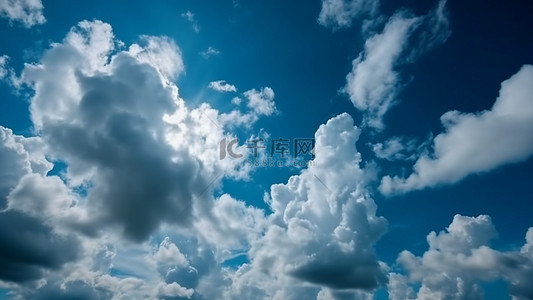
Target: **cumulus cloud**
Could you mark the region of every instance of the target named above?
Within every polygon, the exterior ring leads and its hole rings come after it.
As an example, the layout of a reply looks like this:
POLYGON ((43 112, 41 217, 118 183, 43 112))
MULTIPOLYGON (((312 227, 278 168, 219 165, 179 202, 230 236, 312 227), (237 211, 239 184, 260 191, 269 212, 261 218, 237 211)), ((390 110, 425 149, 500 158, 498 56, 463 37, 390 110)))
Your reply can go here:
MULTIPOLYGON (((316 132, 315 165, 301 171, 300 175, 292 176, 286 184, 277 184, 272 186, 267 200, 273 212, 268 218, 270 224, 261 238, 253 242, 249 253, 251 264, 242 266, 234 275, 231 295, 248 295, 252 299, 295 299, 316 297, 322 287, 334 290, 333 294, 339 294, 338 290, 350 290, 345 293, 352 296, 359 293, 355 290, 371 291, 386 281, 383 264, 379 263, 374 253, 373 245, 386 230, 387 224, 385 219, 376 215, 376 205, 365 189, 367 179, 359 166, 361 158, 354 145, 360 133, 347 113, 331 119, 316 132), (313 284, 308 286, 302 283, 313 284)), ((322 295, 332 294, 323 290, 322 295)))
POLYGON ((244 114, 239 110, 223 114, 206 104, 190 110, 179 94, 177 86, 171 81, 184 71, 180 49, 170 38, 141 36, 139 43, 126 48, 116 39, 109 24, 96 20, 81 22, 71 29, 63 41, 51 45, 38 62, 25 65, 18 81, 33 90, 30 100, 30 115, 37 137, 16 136, 9 128, 0 127, 0 162, 4 168, 0 169, 0 222, 4 230, 0 234, 2 252, 0 284, 9 284, 12 294, 25 299, 68 298, 151 298, 200 299, 217 297, 228 284, 227 272, 222 266, 223 262, 247 251, 253 241, 263 235, 267 222, 264 212, 226 195, 213 198, 213 190, 219 187, 223 178, 247 179, 253 168, 245 162, 250 153, 243 144, 233 150, 244 155, 241 159, 220 159, 220 142, 237 138, 226 130, 241 125, 249 126, 261 116, 275 112, 274 93, 270 87, 248 91, 246 98, 252 104, 244 114), (177 240, 166 238, 159 240, 158 229, 164 229, 173 233, 177 240), (54 166, 53 162, 61 162, 60 177, 47 174, 54 166), (219 282, 220 289, 211 288, 214 282, 219 282), (11 226, 19 227, 20 231, 7 230, 11 226), (149 246, 155 240, 157 247, 149 246))
POLYGON ((54 166, 45 157, 44 152, 45 146, 42 140, 38 137, 31 137, 29 138, 13 134, 12 130, 4 127, 0 126, 0 163, 3 167, 0 171, 0 208, 5 208, 7 204, 7 197, 17 185, 23 176, 31 174, 37 174, 44 175, 54 166))
POLYGON ((272 88, 268 87, 265 87, 258 91, 258 90, 254 89, 244 92, 244 95, 248 101, 247 106, 251 109, 258 115, 264 115, 269 116, 276 112, 276 107, 274 101, 273 101, 275 94, 272 88))
POLYGON ((224 80, 217 80, 219 81, 214 81, 210 82, 208 87, 218 92, 236 92, 237 90, 237 88, 233 85, 228 83, 224 80))
POLYGON ((137 44, 132 44, 129 49, 129 53, 136 57, 141 62, 146 63, 156 68, 164 77, 171 80, 184 73, 185 69, 180 48, 175 43, 173 40, 167 37, 141 36, 141 45, 137 44))
POLYGON ((384 176, 379 189, 386 194, 403 193, 411 190, 415 190, 442 184, 450 184, 458 181, 471 174, 489 171, 506 164, 527 160, 533 153, 533 104, 529 95, 533 94, 533 89, 530 83, 533 79, 533 65, 524 65, 516 74, 502 83, 499 96, 491 109, 477 113, 463 113, 456 111, 450 111, 441 116, 441 121, 444 127, 444 132, 434 137, 432 146, 433 153, 420 156, 413 167, 413 173, 406 178, 384 176))
MULTIPOLYGON (((178 94, 178 89, 171 81, 185 69, 178 46, 170 38, 141 36, 141 43, 131 45, 128 50, 115 52, 116 41, 110 25, 99 21, 82 21, 70 31, 63 43, 56 43, 44 55, 39 63, 26 65, 20 79, 35 90, 30 106, 32 120, 41 137, 49 147, 49 155, 68 164, 65 177, 71 187, 82 186, 87 192, 86 206, 90 219, 79 225, 86 233, 95 234, 106 224, 124 233, 129 239, 137 241, 145 240, 163 223, 179 224, 183 226, 191 226, 194 210, 209 211, 208 204, 201 204, 205 189, 225 176, 245 178, 252 168, 243 164, 246 158, 219 160, 219 140, 235 138, 223 130, 231 121, 207 104, 190 111, 178 94)), ((256 94, 250 94, 258 108, 253 117, 255 122, 260 114, 269 114, 274 106, 272 89, 266 88, 256 94)))
POLYGON ((337 29, 351 26, 353 19, 360 16, 365 16, 372 17, 377 13, 379 5, 379 1, 367 0, 322 0, 322 4, 318 19, 317 20, 319 24, 326 27, 330 27, 334 29, 337 29))
POLYGON ((496 231, 489 216, 468 217, 456 215, 447 230, 439 233, 431 232, 427 237, 429 248, 420 258, 408 251, 401 252, 397 260, 398 264, 407 272, 407 277, 397 273, 390 274, 389 291, 392 299, 483 299, 483 292, 480 283, 493 281, 500 278, 508 282, 510 294, 516 299, 530 299, 533 295, 533 291, 529 283, 529 279, 533 274, 533 258, 528 250, 531 246, 531 233, 533 229, 529 229, 526 238, 526 243, 520 251, 501 252, 490 248, 488 244, 491 239, 495 237, 496 231), (414 298, 413 284, 421 284, 414 298))
POLYGON ((44 7, 43 6, 41 0, 0 0, 0 16, 3 17, 8 18, 10 22, 19 22, 28 28, 37 25, 42 24, 46 22, 43 12, 44 7))

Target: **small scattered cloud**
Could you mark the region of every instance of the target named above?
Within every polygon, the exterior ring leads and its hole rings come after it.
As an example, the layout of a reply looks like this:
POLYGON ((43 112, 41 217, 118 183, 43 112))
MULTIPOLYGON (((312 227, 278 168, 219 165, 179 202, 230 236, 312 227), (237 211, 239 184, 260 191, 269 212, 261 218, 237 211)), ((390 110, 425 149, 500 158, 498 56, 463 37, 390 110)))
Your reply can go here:
POLYGON ((323 26, 335 29, 350 27, 354 19, 358 17, 365 16, 370 18, 375 16, 377 14, 379 6, 379 1, 369 0, 322 0, 322 6, 317 21, 323 26))
POLYGON ((0 56, 0 79, 4 79, 9 72, 7 68, 7 63, 9 59, 9 56, 5 55, 1 55, 3 56, 0 56))
POLYGON ((221 52, 215 48, 211 46, 210 46, 205 50, 200 52, 200 56, 201 54, 205 59, 209 59, 210 57, 220 55, 221 52))
POLYGON ((186 19, 189 23, 191 23, 193 29, 197 34, 200 30, 200 28, 198 22, 195 18, 195 14, 190 11, 186 11, 186 12, 181 14, 182 17, 186 19))
POLYGON ((223 92, 221 93, 228 92, 236 92, 237 90, 237 88, 233 85, 228 83, 224 80, 220 80, 216 81, 213 81, 209 83, 208 87, 218 92, 223 92))
POLYGON ((19 22, 28 28, 45 23, 46 19, 43 14, 43 10, 44 8, 41 0, 2 0, 0 3, 0 17, 4 17, 9 19, 10 23, 15 22, 19 22))
POLYGON ((275 103, 273 100, 275 95, 273 89, 269 87, 265 87, 258 91, 255 89, 249 90, 243 93, 248 101, 246 105, 256 113, 256 114, 269 116, 276 112, 276 108, 275 103))
POLYGON ((441 121, 444 127, 444 132, 436 136, 432 143, 433 153, 421 155, 414 165, 412 174, 405 178, 385 176, 381 182, 380 189, 382 193, 389 194, 404 193, 410 191, 443 184, 450 184, 458 181, 469 175, 488 171, 504 165, 525 160, 533 155, 533 107, 530 96, 533 92, 533 88, 530 84, 533 80, 533 65, 524 65, 517 73, 507 80, 502 82, 499 96, 491 109, 477 113, 463 113, 456 111, 450 111, 441 116, 441 121))
POLYGON ((231 103, 238 106, 239 105, 241 104, 242 100, 240 97, 234 97, 233 99, 232 97, 231 103))

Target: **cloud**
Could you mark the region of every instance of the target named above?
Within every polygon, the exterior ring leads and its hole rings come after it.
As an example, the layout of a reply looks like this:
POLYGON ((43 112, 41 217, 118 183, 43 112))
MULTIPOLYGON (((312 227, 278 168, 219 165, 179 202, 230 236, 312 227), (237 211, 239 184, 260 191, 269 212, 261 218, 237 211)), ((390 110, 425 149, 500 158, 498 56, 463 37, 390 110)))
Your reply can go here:
POLYGON ((10 22, 18 22, 22 23, 25 27, 29 28, 35 25, 39 25, 44 23, 47 21, 43 15, 43 6, 41 0, 20 0, 16 1, 8 0, 0 0, 0 16, 3 17, 8 18, 10 22))
POLYGON ((195 290, 185 288, 181 286, 178 283, 174 282, 169 284, 161 283, 157 286, 157 291, 156 293, 159 299, 167 299, 170 297, 181 297, 189 299, 193 295, 194 291, 195 290))
MULTIPOLYGON (((82 21, 70 31, 63 43, 56 43, 44 55, 39 63, 26 65, 22 73, 21 80, 35 90, 30 106, 32 121, 48 147, 51 156, 68 164, 65 177, 71 187, 80 186, 87 191, 86 208, 89 219, 78 225, 85 233, 96 234, 106 225, 122 232, 128 238, 135 241, 145 240, 163 223, 191 226, 194 205, 205 211, 205 189, 226 176, 245 178, 252 168, 244 165, 245 156, 240 160, 219 160, 219 143, 221 139, 234 137, 224 131, 224 117, 206 104, 190 111, 178 94, 178 88, 170 81, 183 71, 183 63, 179 49, 173 41, 164 37, 141 37, 141 43, 131 45, 127 51, 114 52, 116 42, 110 25, 99 21, 82 21)), ((266 95, 267 107, 273 107, 273 90, 266 89, 266 95)))
POLYGON ((420 156, 413 167, 413 173, 406 178, 385 176, 382 180, 380 187, 381 192, 385 194, 403 193, 411 190, 415 190, 438 185, 455 183, 471 174, 486 172, 504 165, 525 160, 533 154, 533 106, 529 96, 533 91, 530 83, 533 79, 533 65, 524 65, 517 73, 507 80, 502 82, 499 96, 491 109, 477 113, 461 113, 457 111, 450 111, 441 116, 441 121, 444 127, 444 132, 436 136, 433 140, 433 153, 420 156))
POLYGON ((383 117, 397 101, 396 97, 405 85, 402 81, 399 67, 405 63, 412 62, 419 56, 444 42, 450 36, 449 23, 445 6, 446 1, 442 0, 435 9, 423 16, 413 17, 404 11, 397 12, 389 19, 381 33, 374 34, 366 40, 363 51, 352 62, 352 70, 346 77, 346 85, 343 90, 347 93, 355 107, 364 113, 363 125, 379 130, 384 129, 383 117))
POLYGON ((243 93, 245 97, 246 97, 248 101, 247 106, 251 109, 258 115, 264 115, 269 116, 276 112, 276 107, 274 101, 273 101, 275 94, 272 88, 268 87, 264 87, 259 91, 255 89, 249 90, 243 93))
POLYGON ((447 230, 439 233, 431 232, 427 237, 429 248, 420 258, 408 251, 401 252, 398 257, 397 262, 408 273, 407 277, 397 273, 390 274, 389 293, 392 299, 406 299, 406 295, 414 299, 413 284, 421 284, 415 299, 483 299, 483 292, 480 283, 494 281, 500 278, 508 282, 510 294, 516 299, 527 299, 533 297, 533 290, 528 282, 533 274, 533 258, 530 252, 533 228, 529 228, 526 238, 526 243, 519 252, 515 251, 501 252, 493 249, 488 246, 489 241, 497 234, 489 216, 468 217, 456 215, 447 230))
POLYGON ((9 56, 5 55, 1 55, 3 56, 0 56, 0 79, 2 79, 8 74, 7 63, 8 59, 9 61, 9 56))
POLYGON ((357 17, 364 16, 373 17, 377 13, 379 5, 379 1, 365 0, 322 0, 322 4, 318 19, 317 20, 319 24, 326 27, 330 27, 334 29, 349 27, 351 26, 353 20, 357 17))
POLYGON ((241 104, 242 100, 240 97, 234 97, 233 99, 232 97, 231 103, 238 106, 239 105, 241 104))
POLYGON ((79 243, 72 235, 66 236, 60 235, 54 232, 53 228, 45 224, 37 218, 31 217, 16 211, 9 210, 0 212, 0 254, 0 279, 10 281, 21 282, 38 279, 48 270, 57 270, 64 264, 75 259, 78 254, 79 243))
POLYGON ((185 72, 185 67, 183 62, 181 50, 175 43, 173 40, 167 37, 141 36, 141 45, 136 44, 132 44, 129 49, 129 53, 136 57, 140 62, 147 63, 157 69, 161 73, 163 77, 172 80, 176 78, 181 74, 185 72))
POLYGON ((406 46, 408 39, 410 33, 417 22, 417 18, 410 18, 406 17, 402 14, 397 14, 389 20, 381 34, 377 34, 368 39, 365 43, 365 50, 352 62, 353 68, 351 72, 346 76, 347 83, 345 89, 355 107, 360 110, 365 112, 365 123, 370 126, 379 129, 383 128, 382 118, 393 104, 396 96, 401 86, 399 83, 399 75, 394 69, 398 58, 406 46))
POLYGON ((38 137, 27 138, 13 134, 12 130, 4 127, 0 126, 0 163, 3 167, 0 171, 0 202, 0 209, 7 207, 7 197, 17 185, 23 176, 34 173, 44 175, 54 166, 44 157, 44 150, 45 146, 42 140, 38 137))
POLYGON ((218 92, 236 92, 237 90, 237 88, 233 85, 228 83, 224 80, 217 80, 219 81, 214 81, 210 82, 208 87, 218 92))
POLYGON ((251 244, 263 235, 268 222, 263 211, 225 194, 216 198, 212 195, 224 178, 247 179, 254 168, 244 162, 251 155, 245 145, 239 145, 233 150, 244 155, 241 159, 220 159, 220 141, 236 139, 227 129, 242 125, 250 126, 261 117, 275 113, 274 91, 268 87, 244 92, 249 108, 222 113, 205 103, 189 109, 172 80, 185 70, 179 47, 170 38, 141 36, 139 42, 127 47, 116 39, 109 24, 96 20, 79 22, 61 42, 53 43, 37 62, 25 64, 16 87, 31 89, 30 116, 36 137, 17 136, 8 128, 0 127, 0 197, 0 222, 21 229, 0 232, 2 258, 0 262, 0 284, 7 285, 15 297, 29 299, 85 297, 91 299, 130 298, 181 298, 200 299, 217 297, 230 282, 224 262, 239 255, 245 255, 251 244), (48 174, 55 162, 59 176, 48 174))
POLYGON ((417 152, 421 151, 425 143, 421 145, 417 146, 415 140, 411 140, 407 141, 400 137, 393 137, 386 140, 382 143, 380 142, 373 144, 369 144, 377 158, 388 160, 390 161, 405 160, 409 160, 416 159, 417 152))
POLYGON ((239 295, 243 298, 258 299, 290 299, 315 298, 321 287, 335 290, 350 290, 349 294, 356 295, 356 290, 371 291, 386 281, 383 267, 374 254, 373 245, 386 230, 387 223, 384 218, 376 216, 376 205, 364 188, 368 179, 359 167, 360 155, 354 147, 359 135, 359 131, 348 114, 342 114, 331 119, 319 128, 315 135, 316 143, 314 165, 291 177, 286 184, 276 184, 272 186, 267 200, 273 213, 268 217, 269 223, 264 235, 253 243, 249 253, 251 264, 242 266, 234 275, 231 295, 239 295), (308 286, 303 283, 313 284, 308 286))
POLYGON ((200 52, 200 56, 201 54, 205 59, 209 59, 210 57, 220 55, 221 52, 215 48, 211 46, 210 46, 205 50, 200 52))
POLYGON ((188 22, 192 24, 193 31, 194 30, 197 34, 200 30, 200 28, 198 23, 196 19, 195 18, 195 14, 190 11, 186 11, 186 12, 181 14, 182 17, 186 19, 187 19, 188 22))

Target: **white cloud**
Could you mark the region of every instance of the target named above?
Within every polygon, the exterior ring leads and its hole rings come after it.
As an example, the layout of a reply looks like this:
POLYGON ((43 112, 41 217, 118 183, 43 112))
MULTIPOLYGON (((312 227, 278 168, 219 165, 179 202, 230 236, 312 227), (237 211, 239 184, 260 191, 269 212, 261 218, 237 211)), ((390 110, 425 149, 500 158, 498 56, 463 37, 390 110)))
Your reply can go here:
POLYGON ((365 118, 364 122, 369 126, 379 129, 383 128, 382 118, 389 109, 394 103, 395 98, 401 86, 399 75, 395 70, 396 62, 406 46, 409 35, 413 28, 417 23, 418 18, 408 18, 401 14, 397 14, 388 21, 382 33, 374 35, 365 42, 365 50, 352 62, 353 68, 351 72, 346 76, 347 83, 344 91, 349 94, 350 99, 356 108, 365 112, 365 118))
POLYGON ((219 81, 214 81, 210 82, 208 87, 218 92, 236 92, 237 90, 237 88, 233 85, 228 83, 224 80, 217 80, 219 81))
POLYGON ((220 54, 221 52, 215 48, 211 46, 210 46, 205 50, 200 52, 200 53, 205 59, 209 59, 211 56, 215 56, 220 54))
POLYGON ((156 293, 159 299, 165 299, 169 297, 183 297, 189 299, 190 299, 194 292, 194 290, 185 288, 181 286, 178 283, 174 282, 169 284, 161 283, 157 286, 157 291, 156 293))
POLYGON ((197 33, 200 31, 200 28, 198 23, 196 19, 195 20, 195 15, 191 11, 187 11, 180 16, 184 17, 190 24, 191 22, 193 30, 197 33))
POLYGON ((419 157, 413 168, 413 173, 406 178, 384 176, 379 189, 386 194, 402 193, 427 187, 456 182, 471 174, 489 171, 506 164, 513 163, 525 160, 533 154, 533 105, 530 96, 533 92, 533 88, 530 83, 533 79, 533 65, 524 65, 518 73, 502 83, 499 96, 491 109, 477 113, 461 113, 457 111, 446 112, 440 119, 445 129, 443 133, 436 136, 433 141, 433 153, 419 157))
MULTIPOLYGON (((351 290, 346 294, 354 296, 357 289, 369 292, 385 282, 385 277, 382 264, 378 262, 373 249, 373 245, 386 229, 387 223, 384 218, 376 216, 376 205, 364 188, 368 179, 359 167, 360 157, 354 146, 359 136, 359 131, 348 114, 343 114, 331 119, 316 132, 315 165, 301 171, 300 175, 292 176, 286 184, 277 184, 272 186, 267 200, 273 212, 268 218, 269 224, 264 235, 253 243, 249 254, 252 264, 243 266, 233 275, 233 288, 230 295, 253 299, 296 299, 316 297, 320 286, 327 287, 334 290, 333 294, 343 294, 338 289, 351 290), (316 285, 310 287, 304 283, 316 285)), ((332 293, 325 291, 320 294, 324 297, 332 293)))
POLYGON ((427 237, 429 248, 420 258, 408 251, 401 252, 397 260, 400 266, 407 271, 407 277, 396 273, 390 274, 389 293, 396 296, 391 299, 406 299, 404 295, 410 295, 409 299, 414 299, 411 285, 421 283, 415 299, 483 299, 483 291, 479 283, 493 281, 501 278, 509 283, 509 293, 516 299, 530 299, 533 295, 533 290, 528 282, 533 274, 533 258, 527 250, 531 245, 531 234, 533 228, 528 229, 527 240, 521 252, 512 251, 502 252, 493 249, 488 246, 489 241, 495 236, 496 232, 489 216, 483 215, 476 217, 468 217, 456 215, 447 230, 439 233, 431 232, 427 237))
POLYGON ((364 16, 373 17, 377 12, 379 5, 379 1, 367 0, 322 0, 322 4, 320 13, 318 19, 319 24, 326 27, 331 27, 335 29, 351 26, 353 19, 360 16, 364 16))
MULTIPOLYGON (((229 126, 240 126, 236 123, 205 104, 195 109, 188 109, 183 99, 179 98, 178 89, 170 80, 183 71, 183 63, 178 46, 166 37, 141 37, 142 45, 134 44, 126 51, 115 52, 116 41, 110 25, 99 21, 81 21, 78 27, 73 28, 62 43, 56 43, 44 55, 39 63, 26 65, 19 79, 35 90, 30 106, 32 120, 38 132, 49 147, 48 154, 67 163, 65 178, 70 186, 87 188, 87 198, 84 202, 90 218, 77 226, 94 235, 105 225, 123 232, 127 238, 138 241, 147 239, 161 224, 169 223, 192 227, 193 214, 209 213, 209 191, 216 188, 223 177, 247 178, 253 167, 244 163, 248 155, 244 144, 236 149, 246 155, 239 159, 219 159, 220 140, 236 138, 224 130, 229 126)), ((265 87, 263 94, 259 93, 261 108, 274 107, 272 90, 265 87)), ((247 126, 256 121, 261 114, 254 111, 242 116, 249 120, 247 126)))
POLYGON ((143 46, 136 44, 132 44, 129 49, 130 54, 134 56, 141 62, 147 63, 158 70, 164 78, 172 80, 179 76, 181 74, 185 72, 185 68, 180 49, 171 38, 165 37, 141 36, 141 41, 143 46))
POLYGON ((397 101, 396 97, 404 86, 399 69, 401 65, 412 62, 419 56, 446 41, 450 34, 448 19, 445 0, 441 0, 435 9, 420 17, 412 17, 406 11, 400 10, 389 19, 381 33, 371 35, 365 42, 364 49, 357 58, 352 61, 352 70, 346 77, 346 84, 343 90, 347 93, 355 107, 363 112, 363 125, 379 130, 384 128, 383 117, 397 101), (412 36, 416 36, 416 40, 413 40, 412 36))
POLYGON ((153 256, 156 261, 160 263, 177 265, 178 266, 188 266, 188 261, 175 244, 171 242, 169 237, 166 237, 160 244, 157 252, 153 256))
POLYGON ((7 18, 12 22, 19 22, 23 24, 27 28, 37 25, 45 23, 47 21, 43 15, 43 6, 41 0, 0 0, 0 16, 7 18))
POLYGON ((44 157, 44 145, 41 139, 37 137, 28 138, 16 135, 10 129, 0 126, 0 165, 2 165, 0 172, 0 209, 5 209, 7 197, 17 185, 23 176, 34 173, 44 175, 54 166, 44 157))
POLYGON ((241 104, 242 100, 240 97, 234 97, 233 99, 232 97, 231 103, 238 106, 239 105, 241 104))
POLYGON ((273 89, 269 87, 264 87, 259 91, 255 89, 249 90, 243 93, 248 101, 247 106, 251 109, 258 115, 264 115, 269 116, 276 112, 276 108, 275 104, 273 100, 275 95, 273 89))
POLYGON ((376 157, 387 160, 391 161, 402 160, 409 160, 416 159, 418 152, 422 150, 426 143, 422 143, 422 145, 416 145, 416 141, 414 140, 405 141, 402 137, 393 137, 386 140, 382 143, 369 144, 376 157))
POLYGON ((0 79, 2 79, 8 74, 7 63, 9 59, 9 56, 5 55, 1 55, 3 56, 0 56, 0 79))

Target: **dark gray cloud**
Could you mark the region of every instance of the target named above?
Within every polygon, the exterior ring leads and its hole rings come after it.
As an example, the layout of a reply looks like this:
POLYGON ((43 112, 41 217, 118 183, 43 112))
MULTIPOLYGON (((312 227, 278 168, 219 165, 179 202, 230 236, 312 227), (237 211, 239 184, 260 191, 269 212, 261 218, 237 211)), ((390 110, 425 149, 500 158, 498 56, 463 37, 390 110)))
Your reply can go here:
POLYGON ((58 269, 65 263, 76 259, 80 247, 78 241, 71 236, 65 236, 54 233, 52 228, 44 224, 38 219, 13 211, 0 212, 0 279, 10 281, 21 282, 40 278, 45 270, 58 269))
POLYGON ((88 76, 78 72, 76 78, 80 92, 79 104, 70 115, 58 120, 43 120, 42 138, 49 144, 53 153, 67 161, 70 168, 85 169, 87 173, 92 173, 88 199, 90 209, 96 223, 118 224, 120 228, 129 239, 137 241, 145 240, 163 221, 178 224, 186 224, 190 221, 193 192, 201 187, 196 183, 200 166, 187 152, 177 153, 164 141, 165 137, 163 115, 172 113, 176 108, 173 101, 172 90, 164 87, 155 68, 147 64, 141 64, 127 53, 115 56, 111 64, 113 74, 88 76))

